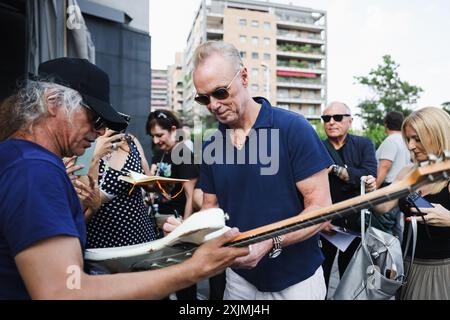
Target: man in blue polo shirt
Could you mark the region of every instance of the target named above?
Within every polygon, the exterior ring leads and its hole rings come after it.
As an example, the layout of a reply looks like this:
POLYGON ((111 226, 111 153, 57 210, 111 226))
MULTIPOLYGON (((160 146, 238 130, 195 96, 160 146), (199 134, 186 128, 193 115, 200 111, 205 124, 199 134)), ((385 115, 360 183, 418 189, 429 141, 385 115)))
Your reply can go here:
MULTIPOLYGON (((205 143, 200 178, 200 186, 204 193, 202 209, 219 206, 230 215, 229 225, 238 227, 244 231, 292 217, 305 212, 331 205, 327 169, 332 163, 330 158, 313 128, 301 115, 274 107, 265 98, 252 98, 248 90, 249 81, 248 70, 243 64, 238 51, 234 46, 223 42, 207 42, 196 48, 193 78, 197 93, 195 100, 206 107, 220 122, 218 131, 205 143)), ((319 224, 251 245, 251 255, 238 259, 232 268, 226 271, 225 299, 324 299, 326 294, 325 283, 321 266, 323 258, 319 245, 318 233, 325 225, 319 224)))

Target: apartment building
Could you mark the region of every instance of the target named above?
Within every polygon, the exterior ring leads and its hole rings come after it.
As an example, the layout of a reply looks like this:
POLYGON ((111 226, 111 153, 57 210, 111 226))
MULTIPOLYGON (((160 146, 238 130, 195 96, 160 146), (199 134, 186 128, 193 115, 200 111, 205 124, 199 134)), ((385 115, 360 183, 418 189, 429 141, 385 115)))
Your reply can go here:
POLYGON ((169 98, 169 91, 168 74, 167 70, 156 69, 152 69, 151 76, 151 110, 160 109, 170 109, 169 98))
POLYGON ((183 64, 183 53, 178 51, 175 55, 175 64, 168 67, 168 82, 169 88, 168 92, 169 96, 169 103, 171 110, 178 111, 182 110, 183 102, 183 70, 182 72, 183 64))
POLYGON ((194 113, 198 114, 206 111, 194 102, 195 89, 191 77, 193 67, 192 56, 195 48, 200 44, 209 40, 222 40, 233 44, 238 48, 250 74, 250 89, 253 96, 261 95, 269 98, 273 105, 300 113, 309 119, 318 119, 326 103, 327 97, 327 48, 326 37, 327 27, 325 11, 270 2, 246 0, 203 0, 197 13, 187 40, 187 45, 185 50, 183 108, 187 110, 194 108, 194 113))

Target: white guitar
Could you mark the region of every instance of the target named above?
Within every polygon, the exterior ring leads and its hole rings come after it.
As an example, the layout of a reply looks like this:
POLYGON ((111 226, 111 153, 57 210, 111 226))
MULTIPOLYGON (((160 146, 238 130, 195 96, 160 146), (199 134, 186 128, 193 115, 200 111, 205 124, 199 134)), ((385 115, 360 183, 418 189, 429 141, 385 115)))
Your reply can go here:
POLYGON ((85 259, 88 265, 94 266, 98 269, 104 269, 110 272, 123 272, 159 268, 172 264, 181 262, 190 256, 193 249, 208 240, 221 235, 229 229, 225 224, 226 216, 222 209, 216 208, 198 212, 192 215, 187 219, 173 231, 163 238, 153 241, 136 245, 109 248, 91 249, 85 250, 85 259))

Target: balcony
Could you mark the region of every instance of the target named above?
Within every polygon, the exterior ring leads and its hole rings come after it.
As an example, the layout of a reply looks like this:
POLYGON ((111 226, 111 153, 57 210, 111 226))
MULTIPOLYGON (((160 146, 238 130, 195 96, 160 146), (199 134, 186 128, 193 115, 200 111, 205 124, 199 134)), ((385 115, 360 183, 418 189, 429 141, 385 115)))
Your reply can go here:
POLYGON ((153 85, 150 87, 154 90, 166 90, 168 89, 168 85, 153 85))
POLYGON ((324 101, 319 95, 309 95, 305 96, 291 95, 277 95, 277 102, 279 103, 292 104, 303 104, 316 105, 320 105, 325 102, 324 101))
POLYGON ((170 104, 169 101, 152 100, 151 101, 151 105, 154 107, 162 107, 166 106, 170 104))
POLYGON ((283 81, 283 82, 278 81, 276 85, 280 88, 294 88, 313 89, 320 90, 325 88, 325 84, 323 83, 319 83, 297 82, 287 82, 283 81))
POLYGON ((309 74, 307 75, 314 74, 323 74, 325 73, 325 69, 317 65, 309 63, 305 61, 299 61, 295 60, 291 61, 282 60, 278 60, 277 63, 277 70, 284 71, 302 73, 309 74))
POLYGON ((324 104, 324 100, 311 99, 301 98, 296 99, 292 98, 277 98, 277 102, 279 103, 296 104, 307 104, 322 105, 323 102, 324 104))
POLYGON ((323 53, 321 47, 323 46, 317 46, 309 44, 302 44, 286 43, 282 43, 277 45, 277 50, 281 51, 292 52, 313 53, 314 53, 318 54, 323 53))
POLYGON ((278 50, 277 52, 277 56, 287 58, 294 58, 316 60, 320 60, 325 59, 325 54, 321 53, 314 52, 312 53, 298 52, 300 51, 295 52, 283 51, 278 50))
POLYGON ((312 31, 322 31, 326 29, 325 25, 318 25, 300 21, 300 20, 296 21, 292 20, 287 20, 277 17, 277 26, 280 28, 299 30, 312 31))
POLYGON ((322 45, 326 44, 324 38, 323 40, 320 34, 311 33, 307 32, 296 31, 280 29, 277 32, 277 40, 285 41, 289 42, 304 43, 322 45))
POLYGON ((223 30, 223 25, 221 24, 208 24, 206 30, 208 34, 210 34, 223 35, 224 31, 223 30))
POLYGON ((224 5, 211 5, 206 7, 206 12, 207 16, 213 18, 220 19, 224 17, 224 5))

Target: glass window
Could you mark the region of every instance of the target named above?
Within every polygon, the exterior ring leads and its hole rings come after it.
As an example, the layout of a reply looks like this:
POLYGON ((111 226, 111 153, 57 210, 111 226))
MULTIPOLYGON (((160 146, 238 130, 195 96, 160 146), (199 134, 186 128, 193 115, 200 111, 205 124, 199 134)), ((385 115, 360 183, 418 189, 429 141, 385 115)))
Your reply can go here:
POLYGON ((247 24, 247 20, 245 19, 240 19, 239 22, 240 26, 246 26, 247 24))
POLYGON ((267 46, 271 45, 270 44, 270 38, 266 38, 268 37, 264 38, 264 44, 267 46))
POLYGON ((251 73, 252 77, 257 77, 259 73, 259 69, 257 68, 252 68, 252 69, 251 73))
POLYGON ((252 37, 252 44, 254 45, 258 45, 259 41, 258 37, 252 37))
POLYGON ((270 60, 271 59, 271 55, 268 53, 264 53, 264 60, 270 60))
POLYGON ((257 92, 259 91, 259 85, 257 84, 252 84, 251 88, 252 86, 252 91, 257 92))
POLYGON ((255 27, 259 27, 259 21, 255 20, 252 20, 252 26, 255 27))
POLYGON ((240 41, 240 43, 246 43, 246 36, 244 35, 240 35, 239 39, 240 41))
POLYGON ((255 59, 259 59, 259 53, 257 52, 252 52, 252 58, 255 59))
POLYGON ((278 98, 288 98, 289 96, 289 90, 287 89, 279 89, 278 91, 277 89, 277 94, 278 98))
POLYGON ((270 29, 271 25, 270 22, 266 22, 268 21, 264 22, 264 29, 270 29))
POLYGON ((242 51, 240 51, 240 54, 241 58, 244 58, 242 59, 246 58, 246 52, 242 51))

